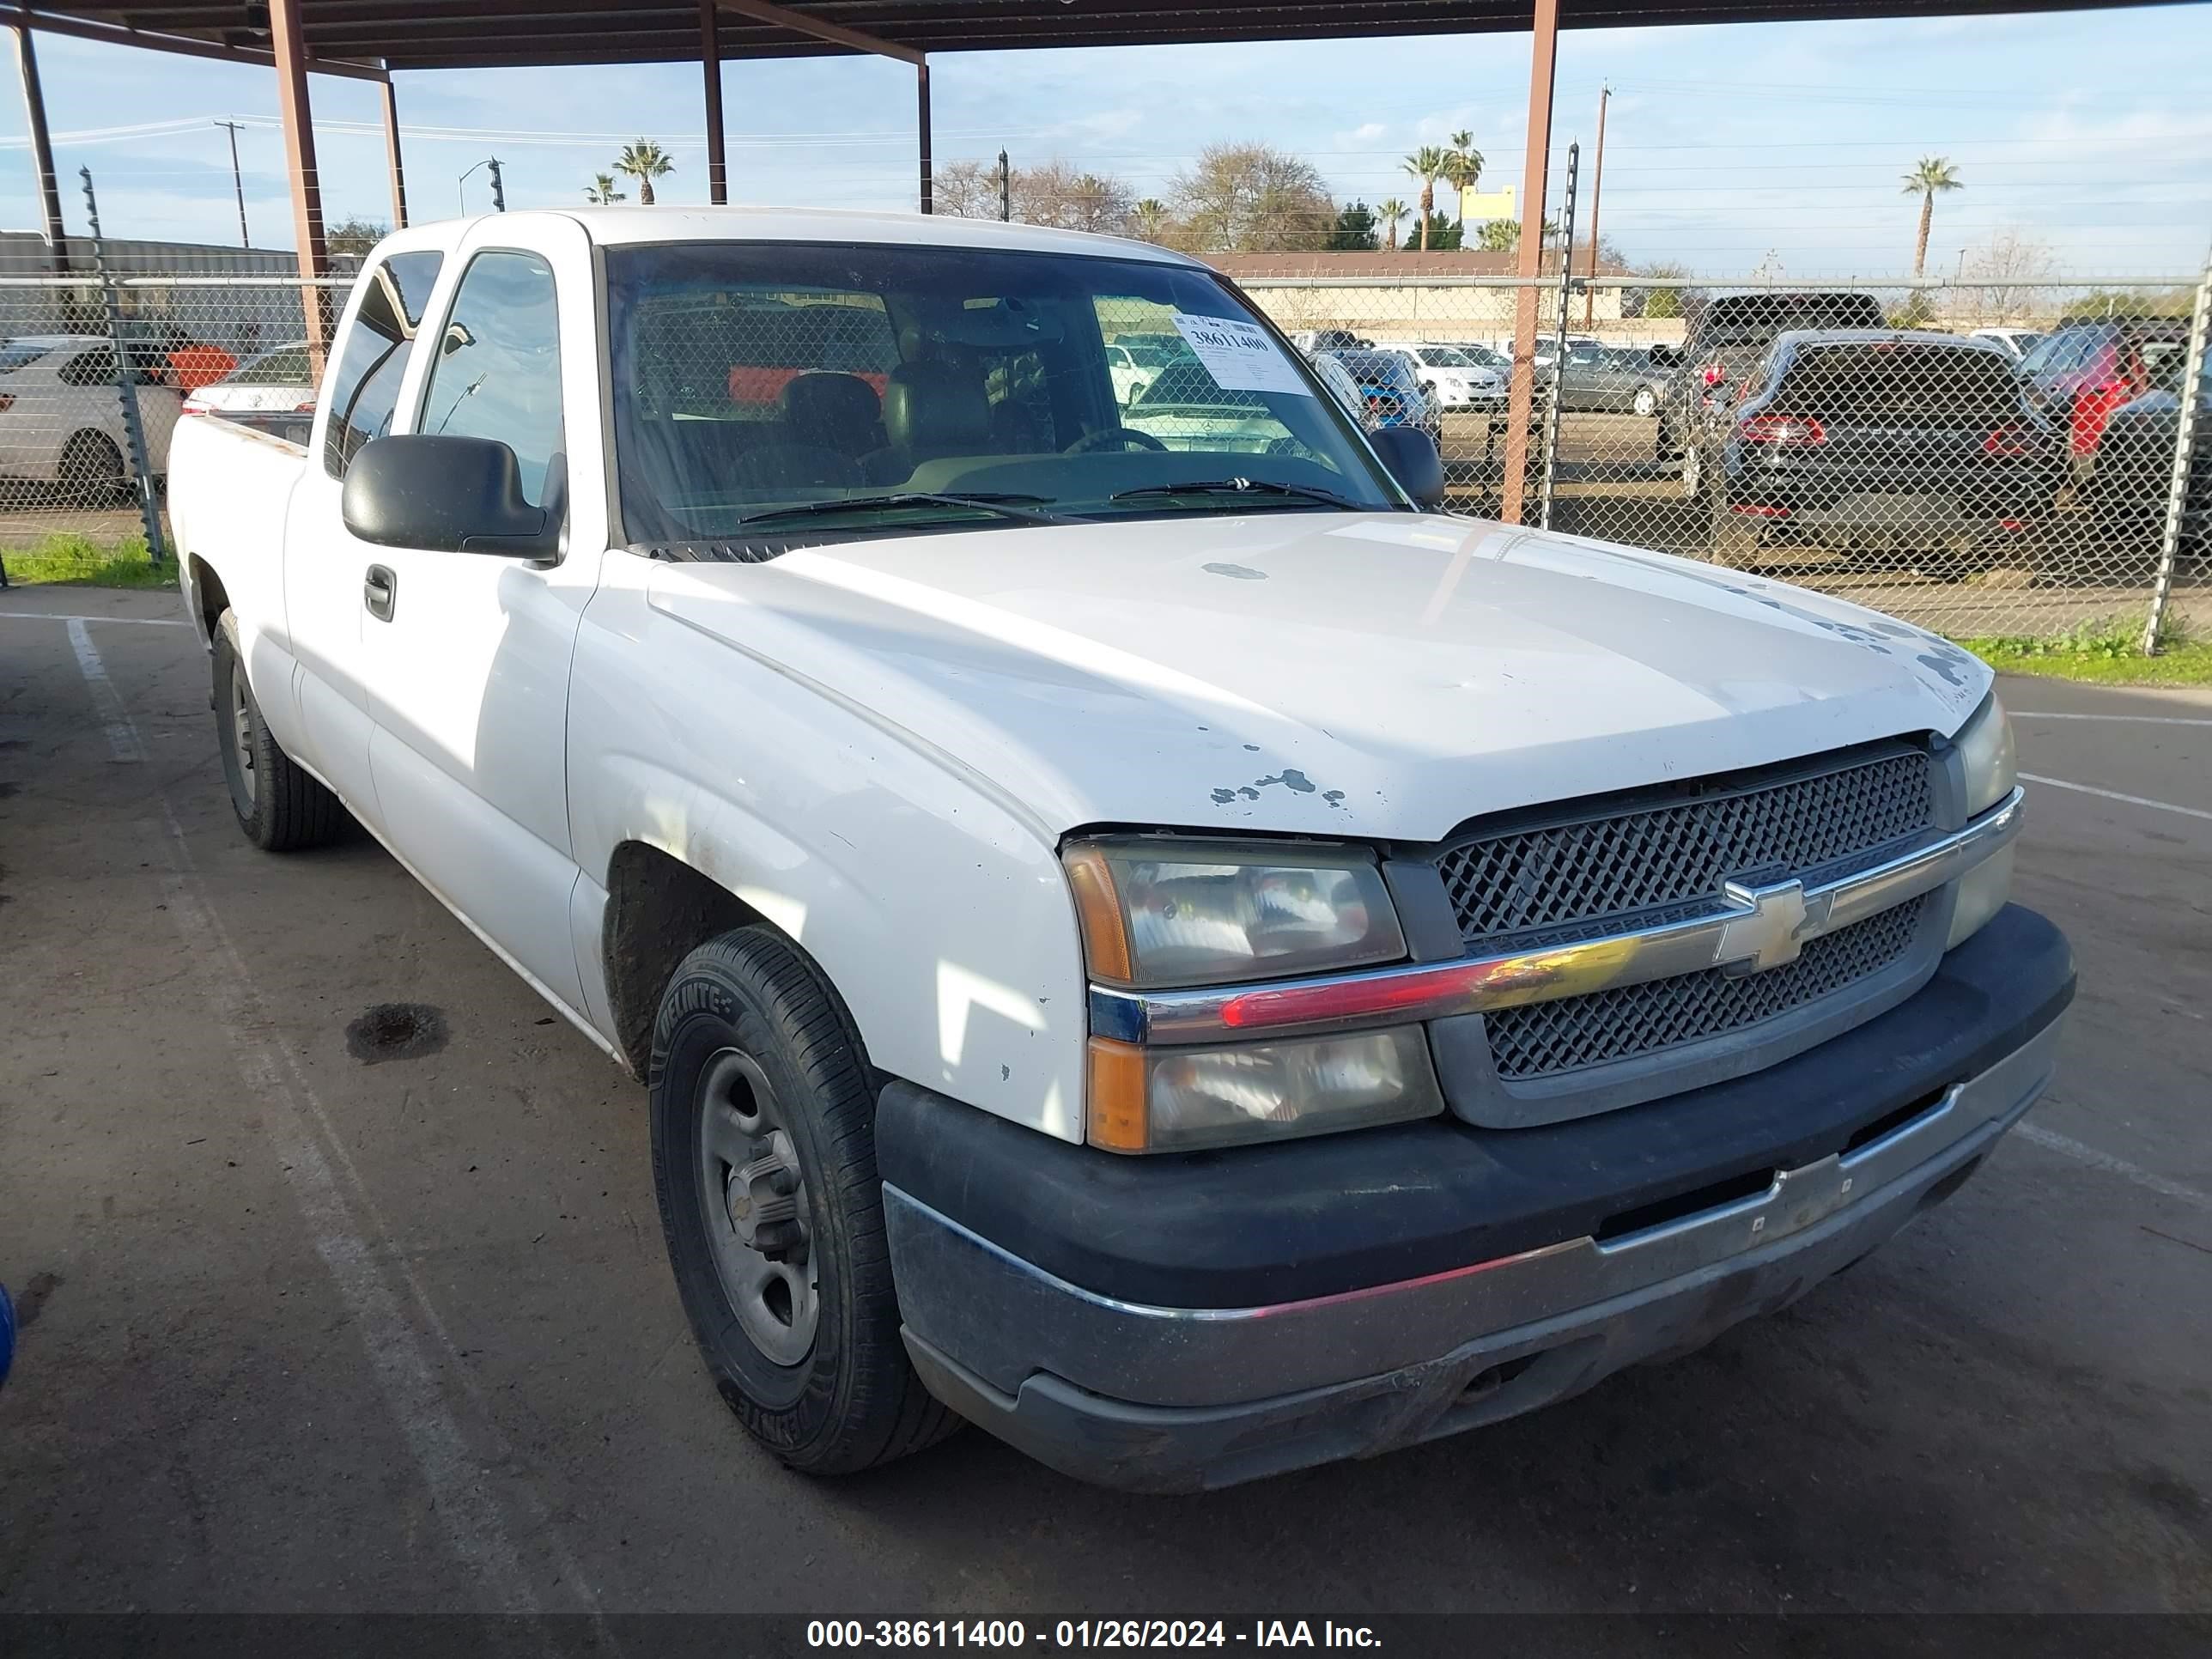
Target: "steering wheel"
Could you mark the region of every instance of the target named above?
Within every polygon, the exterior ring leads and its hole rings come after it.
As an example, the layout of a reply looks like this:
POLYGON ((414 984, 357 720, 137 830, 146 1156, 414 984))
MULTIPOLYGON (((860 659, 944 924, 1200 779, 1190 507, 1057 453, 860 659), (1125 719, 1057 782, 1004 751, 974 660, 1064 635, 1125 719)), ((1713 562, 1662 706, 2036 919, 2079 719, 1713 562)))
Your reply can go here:
POLYGON ((1061 453, 1071 456, 1088 453, 1110 447, 1125 449, 1131 448, 1164 453, 1168 447, 1152 434, 1127 427, 1115 426, 1086 433, 1065 447, 1061 453))

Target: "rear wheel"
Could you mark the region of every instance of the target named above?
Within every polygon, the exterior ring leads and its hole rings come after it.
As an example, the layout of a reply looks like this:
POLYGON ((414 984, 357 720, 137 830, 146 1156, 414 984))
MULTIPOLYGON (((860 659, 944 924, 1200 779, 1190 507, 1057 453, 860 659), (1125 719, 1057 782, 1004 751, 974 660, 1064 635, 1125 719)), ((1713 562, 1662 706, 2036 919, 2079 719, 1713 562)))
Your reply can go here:
POLYGON ((1638 388, 1634 395, 1632 406, 1633 413, 1640 417, 1650 418, 1657 412, 1657 398, 1652 388, 1646 386, 1638 388))
POLYGON ((717 1390, 746 1430, 787 1465, 811 1474, 846 1474, 896 1460, 951 1432, 960 1420, 925 1391, 904 1353, 872 1144, 873 1092, 856 1031, 829 989, 793 945, 764 928, 740 928, 695 949, 670 980, 657 1015, 649 1077, 654 1178, 666 1244, 685 1311, 717 1390))
POLYGON ((226 611, 217 626, 214 645, 215 714, 225 778, 240 828, 255 846, 269 851, 297 850, 325 843, 339 831, 347 816, 336 797, 285 755, 266 728, 242 663, 235 616, 226 611))
POLYGON ((71 501, 88 505, 106 505, 121 500, 128 492, 124 460, 114 442, 102 432, 86 430, 73 434, 64 444, 58 467, 58 479, 63 494, 71 501))

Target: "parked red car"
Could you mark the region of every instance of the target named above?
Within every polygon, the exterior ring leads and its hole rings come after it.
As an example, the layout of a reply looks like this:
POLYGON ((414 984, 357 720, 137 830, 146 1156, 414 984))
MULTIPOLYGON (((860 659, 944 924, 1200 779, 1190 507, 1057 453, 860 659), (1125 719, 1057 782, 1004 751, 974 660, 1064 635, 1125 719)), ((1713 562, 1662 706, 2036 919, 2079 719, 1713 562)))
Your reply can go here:
POLYGON ((2109 318, 2067 321, 2029 352, 2017 366, 2033 402, 2051 419, 2067 428, 2071 454, 2080 462, 2094 455, 2111 413, 2150 390, 2157 367, 2165 357, 2187 351, 2187 324, 2185 319, 2109 318))

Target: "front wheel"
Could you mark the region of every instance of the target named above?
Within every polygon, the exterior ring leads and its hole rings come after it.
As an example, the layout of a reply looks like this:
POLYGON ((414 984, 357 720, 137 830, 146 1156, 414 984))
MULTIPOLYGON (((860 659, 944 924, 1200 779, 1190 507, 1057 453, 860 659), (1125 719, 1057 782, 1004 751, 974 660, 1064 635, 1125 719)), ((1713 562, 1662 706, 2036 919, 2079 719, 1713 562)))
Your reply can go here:
POLYGON ((708 941, 687 956, 665 990, 657 1017, 649 1077, 653 1172, 665 1238, 685 1311, 715 1387, 746 1431, 790 1468, 813 1474, 850 1474, 927 1447, 959 1425, 923 1388, 904 1353, 873 1151, 871 1076, 849 1018, 811 967, 784 939, 763 928, 742 928, 708 941))
POLYGON ((1649 418, 1656 414, 1657 405, 1656 394, 1649 386, 1640 388, 1635 392, 1632 403, 1632 412, 1639 417, 1649 418))

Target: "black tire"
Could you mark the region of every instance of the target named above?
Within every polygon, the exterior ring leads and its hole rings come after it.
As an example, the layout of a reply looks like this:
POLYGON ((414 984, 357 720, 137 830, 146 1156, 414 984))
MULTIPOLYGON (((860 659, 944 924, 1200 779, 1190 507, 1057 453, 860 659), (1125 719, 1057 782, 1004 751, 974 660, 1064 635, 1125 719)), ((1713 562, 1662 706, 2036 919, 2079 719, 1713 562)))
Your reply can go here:
POLYGON ((128 496, 129 486, 123 457, 112 441, 103 433, 88 429, 77 432, 66 440, 58 465, 58 480, 62 493, 68 500, 86 504, 110 504, 128 496))
POLYGON ((215 632, 213 661, 215 717, 226 781, 240 828, 253 845, 270 852, 299 850, 324 844, 338 834, 349 817, 336 796, 289 759, 269 733, 248 679, 240 665, 237 625, 233 613, 225 611, 215 632))
POLYGON ((763 927, 728 932, 691 951, 665 988, 656 1018, 649 1073, 653 1164, 665 1239, 685 1312, 716 1389, 747 1431, 788 1467, 811 1474, 848 1474, 886 1463, 927 1447, 959 1427, 961 1419, 926 1392, 902 1346, 872 1139, 873 1086, 857 1032, 836 997, 792 945, 763 927), (772 1194, 754 1211, 750 1194, 769 1191, 737 1180, 763 1160, 795 1158, 798 1188, 774 1189, 799 1205, 796 1218, 763 1223, 772 1194), (782 1295, 787 1333, 769 1328, 769 1340, 803 1351, 774 1354, 754 1334, 775 1311, 772 1297, 747 1295, 741 1281, 752 1272, 807 1283, 782 1295), (746 1240, 728 1195, 733 1191, 763 1240, 775 1225, 781 1257, 746 1240), (752 1154, 743 1166, 716 1154, 713 1142, 727 1135, 752 1154))

